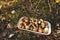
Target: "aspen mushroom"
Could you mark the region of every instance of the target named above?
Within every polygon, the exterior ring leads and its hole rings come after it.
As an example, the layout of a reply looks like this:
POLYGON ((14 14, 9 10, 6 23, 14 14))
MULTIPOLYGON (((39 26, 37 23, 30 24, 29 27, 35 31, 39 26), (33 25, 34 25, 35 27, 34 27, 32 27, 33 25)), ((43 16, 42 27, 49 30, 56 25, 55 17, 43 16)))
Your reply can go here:
POLYGON ((37 24, 38 22, 38 20, 36 19, 34 19, 34 23, 37 24))
POLYGON ((28 17, 25 17, 24 21, 27 22, 28 22, 28 17))
POLYGON ((21 28, 24 28, 24 17, 22 17, 19 21, 18 26, 19 30, 21 28))
POLYGON ((48 28, 46 27, 43 31, 44 33, 48 33, 48 28))
POLYGON ((42 28, 39 28, 38 32, 42 33, 42 28))
POLYGON ((27 23, 24 22, 24 25, 27 30, 29 29, 29 26, 25 24, 27 23))
POLYGON ((28 31, 29 30, 29 26, 26 25, 25 27, 28 31))
POLYGON ((22 27, 24 30, 24 25, 22 27))
POLYGON ((23 21, 22 20, 18 21, 20 22, 19 26, 20 24, 19 28, 21 28, 23 23, 23 21))
POLYGON ((37 31, 37 29, 38 28, 34 27, 33 31, 37 31))
POLYGON ((40 18, 42 28, 46 27, 45 26, 45 24, 43 20, 41 19, 40 18))
POLYGON ((42 21, 37 22, 40 24, 41 22, 42 21))

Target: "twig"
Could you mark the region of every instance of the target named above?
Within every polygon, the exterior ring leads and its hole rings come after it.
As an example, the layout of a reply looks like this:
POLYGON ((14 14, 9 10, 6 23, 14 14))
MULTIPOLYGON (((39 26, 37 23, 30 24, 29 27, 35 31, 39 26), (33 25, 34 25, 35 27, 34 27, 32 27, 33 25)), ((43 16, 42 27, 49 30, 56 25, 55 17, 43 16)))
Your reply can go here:
POLYGON ((50 14, 52 10, 51 8, 51 4, 50 4, 49 0, 48 1, 49 10, 50 14))
POLYGON ((42 0, 38 0, 40 1, 35 5, 38 5, 34 8, 37 8, 39 4, 41 1, 42 0))

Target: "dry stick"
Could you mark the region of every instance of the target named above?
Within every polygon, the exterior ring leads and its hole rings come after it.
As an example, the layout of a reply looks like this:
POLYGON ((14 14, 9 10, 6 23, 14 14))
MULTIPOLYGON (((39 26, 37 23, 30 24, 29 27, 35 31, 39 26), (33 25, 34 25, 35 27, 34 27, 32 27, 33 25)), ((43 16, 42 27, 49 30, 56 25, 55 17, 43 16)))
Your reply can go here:
POLYGON ((57 3, 56 5, 56 14, 58 14, 58 7, 59 7, 57 3))
MULTIPOLYGON (((39 3, 43 0, 38 0, 40 1, 36 3, 37 6, 35 8, 36 10, 37 8, 39 5, 39 3)), ((33 9, 33 4, 31 4, 31 5, 33 9)), ((39 15, 38 12, 37 14, 39 15)), ((33 13, 33 12, 32 11, 32 13, 33 13)))
POLYGON ((39 4, 41 1, 42 0, 38 0, 40 1, 35 5, 38 5, 34 8, 37 8, 39 4))
MULTIPOLYGON (((39 2, 35 4, 38 5, 34 8, 37 8, 39 4, 41 1, 41 0, 39 0, 39 2)), ((33 9, 33 4, 31 3, 31 5, 33 9)), ((30 0, 30 2, 32 1, 30 0)))
POLYGON ((48 1, 49 11, 51 14, 52 10, 51 5, 49 1, 49 0, 48 1))

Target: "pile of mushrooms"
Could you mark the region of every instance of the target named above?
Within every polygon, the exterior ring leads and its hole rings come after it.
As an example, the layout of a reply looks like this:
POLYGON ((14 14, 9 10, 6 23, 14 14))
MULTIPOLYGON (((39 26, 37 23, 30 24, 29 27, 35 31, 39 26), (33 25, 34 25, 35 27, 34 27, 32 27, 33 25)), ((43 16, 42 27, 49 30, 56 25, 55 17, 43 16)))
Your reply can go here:
MULTIPOLYGON (((20 19, 17 25, 17 27, 20 29, 22 29, 35 32, 48 34, 49 29, 48 25, 49 27, 48 23, 47 23, 42 19, 38 19, 40 20, 32 18, 26 16, 21 18, 20 19)), ((50 32, 51 34, 51 30, 50 28, 50 32)))

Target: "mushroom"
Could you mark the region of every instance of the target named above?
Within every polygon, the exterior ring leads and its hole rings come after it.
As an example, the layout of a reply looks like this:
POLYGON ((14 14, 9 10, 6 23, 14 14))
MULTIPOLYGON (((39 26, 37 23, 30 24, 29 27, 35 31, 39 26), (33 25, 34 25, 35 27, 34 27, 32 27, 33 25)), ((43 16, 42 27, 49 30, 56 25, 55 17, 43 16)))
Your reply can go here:
POLYGON ((39 28, 38 32, 42 33, 42 28, 39 28))
POLYGON ((48 33, 48 28, 46 27, 43 31, 44 33, 48 33))
POLYGON ((29 21, 29 17, 24 17, 25 19, 24 20, 27 24, 29 21))
POLYGON ((25 27, 28 31, 29 30, 29 26, 26 25, 25 27))
POLYGON ((37 31, 37 29, 38 28, 34 27, 33 31, 37 31))
POLYGON ((38 20, 36 19, 35 18, 34 23, 37 25, 38 24, 38 20))
POLYGON ((42 28, 46 27, 45 26, 45 24, 44 20, 40 19, 42 28))

